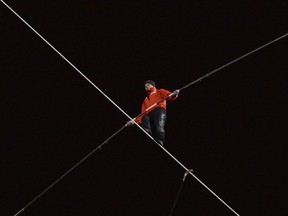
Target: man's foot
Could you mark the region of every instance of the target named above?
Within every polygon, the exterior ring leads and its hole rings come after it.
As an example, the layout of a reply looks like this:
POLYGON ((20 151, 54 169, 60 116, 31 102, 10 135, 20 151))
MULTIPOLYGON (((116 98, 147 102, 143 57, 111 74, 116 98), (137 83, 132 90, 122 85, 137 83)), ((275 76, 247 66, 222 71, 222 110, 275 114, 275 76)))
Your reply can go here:
POLYGON ((162 146, 164 146, 164 142, 159 140, 156 140, 156 142, 162 146))

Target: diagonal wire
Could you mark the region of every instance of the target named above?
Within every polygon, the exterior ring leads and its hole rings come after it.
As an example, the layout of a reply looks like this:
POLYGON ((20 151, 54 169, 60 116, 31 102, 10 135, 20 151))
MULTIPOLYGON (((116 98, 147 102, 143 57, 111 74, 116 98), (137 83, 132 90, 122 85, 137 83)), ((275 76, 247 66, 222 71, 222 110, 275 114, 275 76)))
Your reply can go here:
POLYGON ((51 44, 39 33, 28 23, 19 15, 7 4, 2 0, 0 0, 7 8, 11 11, 23 22, 36 34, 48 45, 58 54, 71 66, 83 77, 94 87, 105 97, 115 106, 125 115, 130 119, 132 118, 127 114, 111 99, 97 86, 84 74, 73 64, 62 54, 51 44))

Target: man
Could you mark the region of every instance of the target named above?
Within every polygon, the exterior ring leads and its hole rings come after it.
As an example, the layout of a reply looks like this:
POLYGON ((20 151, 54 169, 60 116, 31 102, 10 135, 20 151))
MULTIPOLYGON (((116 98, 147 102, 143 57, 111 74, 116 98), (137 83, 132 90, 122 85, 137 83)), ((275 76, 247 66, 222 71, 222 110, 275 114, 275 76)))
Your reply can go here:
MULTIPOLYGON (((146 80, 144 83, 144 86, 147 93, 147 97, 143 100, 141 109, 141 113, 135 120, 136 123, 141 125, 141 127, 147 131, 159 144, 163 146, 165 138, 165 131, 164 127, 166 122, 167 115, 166 104, 166 100, 173 101, 177 98, 180 91, 176 90, 172 93, 165 89, 157 89, 154 81, 150 80, 146 80)), ((127 126, 133 125, 135 121, 131 120, 127 122, 127 126)))

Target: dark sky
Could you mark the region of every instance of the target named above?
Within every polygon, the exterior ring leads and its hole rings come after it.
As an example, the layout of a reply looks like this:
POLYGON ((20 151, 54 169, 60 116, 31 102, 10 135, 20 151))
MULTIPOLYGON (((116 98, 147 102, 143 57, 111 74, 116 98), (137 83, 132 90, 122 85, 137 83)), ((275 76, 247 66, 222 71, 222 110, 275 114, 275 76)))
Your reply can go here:
MULTIPOLYGON (((5 0, 7 4, 11 7, 132 118, 139 114, 142 100, 145 96, 143 82, 148 79, 155 80, 157 87, 174 91, 217 68, 288 32, 288 0, 272 1, 157 1, 66 1, 5 0)), ((194 170, 194 174, 240 215, 287 216, 287 192, 284 188, 288 181, 283 178, 287 173, 287 106, 287 37, 277 42, 231 65, 182 91, 178 99, 168 105, 165 148, 185 166, 194 170)), ((1 81, 0 85, 1 107, 1 152, 1 215, 14 215, 83 158, 125 124, 128 118, 28 27, 1 2, 0 7, 1 81)), ((26 216, 93 216, 168 216, 180 186, 185 170, 172 158, 140 130, 134 126, 125 129, 28 207, 22 215, 26 216)), ((189 174, 184 183, 172 216, 201 216, 236 215, 189 174)))

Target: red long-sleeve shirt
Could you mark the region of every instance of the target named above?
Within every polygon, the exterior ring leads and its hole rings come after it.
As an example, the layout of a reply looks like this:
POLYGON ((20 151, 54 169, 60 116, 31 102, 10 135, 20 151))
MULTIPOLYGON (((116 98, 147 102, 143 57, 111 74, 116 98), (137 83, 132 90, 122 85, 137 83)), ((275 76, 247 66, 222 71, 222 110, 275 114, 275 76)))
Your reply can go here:
POLYGON ((144 114, 135 119, 135 122, 139 124, 140 122, 141 124, 142 117, 146 115, 150 112, 157 108, 161 107, 165 109, 166 109, 166 100, 171 101, 175 100, 177 97, 174 96, 170 97, 169 97, 158 104, 152 107, 151 109, 147 110, 147 109, 161 100, 171 94, 171 92, 165 89, 159 89, 159 91, 156 87, 152 87, 148 92, 147 90, 148 96, 142 101, 141 113, 143 113, 144 114))

